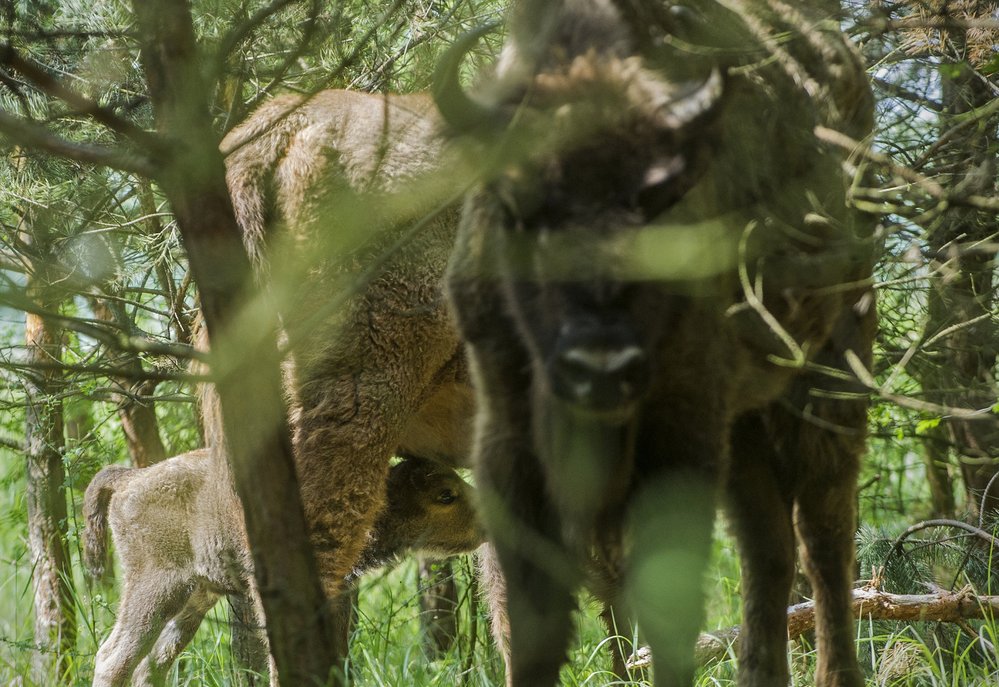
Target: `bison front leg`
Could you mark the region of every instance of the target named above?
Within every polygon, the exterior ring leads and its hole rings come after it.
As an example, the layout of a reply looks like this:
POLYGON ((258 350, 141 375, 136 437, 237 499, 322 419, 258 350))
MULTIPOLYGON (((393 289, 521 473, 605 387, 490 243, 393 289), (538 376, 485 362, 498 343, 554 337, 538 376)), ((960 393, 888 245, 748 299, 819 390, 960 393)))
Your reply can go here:
MULTIPOLYGON (((571 631, 571 612, 574 606, 574 590, 578 576, 561 543, 559 519, 547 496, 542 475, 536 457, 513 435, 520 433, 504 423, 502 428, 490 422, 484 429, 483 444, 479 446, 476 475, 482 499, 484 520, 499 563, 506 592, 506 616, 509 620, 509 640, 508 683, 514 686, 557 684, 559 671, 564 662, 571 631)), ((494 609, 494 613, 503 614, 503 609, 494 609)))
POLYGON ((690 415, 684 412, 695 407, 679 399, 653 402, 654 417, 645 419, 646 432, 639 438, 636 455, 637 482, 628 515, 628 526, 632 536, 625 586, 626 599, 652 652, 654 681, 658 687, 688 687, 693 684, 696 667, 694 656, 695 645, 704 620, 704 575, 710 555, 718 484, 724 452, 725 422, 721 409, 715 413, 690 415))
POLYGON ((294 414, 296 454, 302 497, 319 572, 329 599, 335 598, 343 589, 343 582, 359 558, 377 513, 384 506, 388 463, 394 446, 386 415, 379 400, 369 396, 385 387, 367 378, 379 372, 358 371, 329 378, 310 379, 303 389, 301 405, 294 414))
MULTIPOLYGON (((866 444, 868 395, 861 386, 840 378, 814 373, 797 380, 784 414, 791 440, 785 443, 786 457, 796 468, 794 523, 798 535, 803 566, 811 584, 816 606, 816 633, 818 656, 815 678, 817 687, 860 687, 864 680, 857 661, 851 595, 852 583, 855 577, 854 560, 857 512, 856 487, 861 457, 866 444)), ((819 365, 849 370, 843 351, 853 351, 869 368, 871 351, 876 326, 873 307, 851 308, 838 323, 831 339, 815 359, 819 365)))
MULTIPOLYGON (((390 458, 400 444, 406 427, 433 389, 435 377, 454 355, 458 345, 451 321, 435 290, 424 297, 432 302, 410 302, 401 297, 409 294, 406 283, 395 283, 390 275, 376 280, 360 302, 351 305, 343 323, 326 324, 299 340, 292 340, 294 397, 291 404, 291 420, 302 499, 319 574, 328 600, 335 600, 344 590, 344 580, 356 566, 377 516, 386 503, 386 483, 390 458)), ((333 634, 342 637, 347 630, 338 626, 333 634)))
POLYGON ((739 549, 742 565, 743 626, 740 634, 739 663, 739 687, 771 687, 789 684, 786 610, 794 575, 795 543, 791 517, 793 495, 790 476, 782 467, 766 429, 758 415, 750 414, 736 420, 731 435, 731 464, 728 477, 726 503, 739 549))
POLYGON ((695 670, 694 649, 704 618, 703 576, 710 553, 714 509, 709 487, 685 477, 661 475, 650 480, 637 497, 632 516, 634 546, 627 583, 626 592, 640 628, 652 651, 655 682, 661 687, 689 687, 693 682, 695 670))

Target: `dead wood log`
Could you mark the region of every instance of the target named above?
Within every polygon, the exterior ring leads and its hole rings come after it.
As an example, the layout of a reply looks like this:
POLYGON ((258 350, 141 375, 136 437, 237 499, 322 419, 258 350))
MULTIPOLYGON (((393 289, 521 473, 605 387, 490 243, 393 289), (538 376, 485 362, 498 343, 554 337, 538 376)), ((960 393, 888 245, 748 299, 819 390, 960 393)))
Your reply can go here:
MULTIPOLYGON (((943 591, 936 593, 916 595, 893 594, 874 589, 862 588, 853 590, 852 609, 858 619, 907 621, 912 622, 959 622, 971 619, 983 619, 999 613, 999 596, 978 596, 968 589, 952 592, 943 591)), ((701 633, 696 646, 696 661, 700 666, 719 659, 732 650, 739 635, 739 625, 707 633, 701 633)), ((815 602, 809 601, 788 607, 788 640, 794 640, 815 627, 815 602)), ((640 647, 628 661, 627 668, 637 670, 651 666, 651 654, 648 647, 640 647)))

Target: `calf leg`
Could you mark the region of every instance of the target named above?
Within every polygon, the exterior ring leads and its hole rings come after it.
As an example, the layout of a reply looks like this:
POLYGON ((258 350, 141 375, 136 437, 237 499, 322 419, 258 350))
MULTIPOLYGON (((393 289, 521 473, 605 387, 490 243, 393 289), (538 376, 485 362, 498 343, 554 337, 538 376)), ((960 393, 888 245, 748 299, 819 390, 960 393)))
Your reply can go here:
POLYGON ((194 591, 181 611, 167 622, 149 654, 140 663, 133 678, 134 687, 160 687, 164 685, 167 673, 179 655, 195 635, 208 611, 215 605, 220 596, 200 586, 194 591))
POLYGON ((180 612, 189 597, 190 591, 184 580, 178 580, 160 571, 154 571, 137 576, 133 570, 133 579, 126 579, 119 608, 117 620, 110 634, 96 653, 93 687, 125 687, 140 661, 151 649, 168 620, 180 612))
POLYGON ((731 463, 727 486, 727 507, 739 547, 742 564, 743 623, 739 642, 739 687, 769 687, 788 684, 790 679, 787 656, 787 605, 794 574, 795 544, 791 516, 793 494, 788 479, 781 480, 777 456, 759 415, 751 414, 736 420, 731 435, 731 463))
POLYGON ((249 687, 257 687, 265 682, 258 680, 258 676, 265 676, 268 671, 268 662, 269 648, 263 624, 263 617, 259 602, 254 601, 255 596, 252 590, 249 594, 233 594, 229 596, 231 619, 232 651, 235 664, 238 670, 246 676, 249 687))

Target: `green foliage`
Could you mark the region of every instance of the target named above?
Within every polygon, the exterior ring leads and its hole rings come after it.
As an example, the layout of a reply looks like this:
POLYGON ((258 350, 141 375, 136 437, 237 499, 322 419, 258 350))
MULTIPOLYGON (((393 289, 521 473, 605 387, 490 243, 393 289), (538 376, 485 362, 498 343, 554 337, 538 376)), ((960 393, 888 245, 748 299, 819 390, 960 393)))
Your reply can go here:
MULTIPOLYGON (((130 338, 148 345, 132 359, 146 374, 164 377, 154 389, 135 393, 139 401, 154 404, 168 456, 200 444, 186 358, 163 346, 186 342, 196 304, 176 226, 157 186, 136 176, 24 150, 0 138, 0 252, 4 260, 0 280, 0 684, 56 685, 59 675, 30 676, 32 610, 24 490, 24 406, 22 340, 25 278, 41 256, 57 268, 61 315, 72 319, 65 331, 64 373, 59 392, 71 433, 64 456, 71 509, 68 533, 79 560, 80 497, 93 474, 106 464, 129 460, 118 412, 121 342, 130 338), (97 321, 93 298, 118 305, 120 319, 111 324, 97 321), (26 230, 48 238, 50 253, 38 256, 24 240, 26 230)), ((203 55, 202 69, 213 85, 211 108, 219 137, 267 96, 286 91, 307 93, 330 86, 389 92, 425 90, 443 45, 466 29, 494 17, 505 3, 493 0, 290 2, 253 28, 244 23, 272 4, 266 0, 198 0, 192 4, 203 55)), ((931 514, 921 444, 941 428, 942 416, 884 401, 872 408, 870 449, 862 477, 859 559, 863 579, 876 569, 888 591, 923 593, 930 582, 948 588, 970 584, 983 593, 991 590, 991 552, 950 531, 931 531, 894 551, 898 534, 912 521, 931 514)), ((82 93, 143 129, 154 127, 128 4, 114 0, 19 0, 6 7, 0 37, 82 93)), ((456 650, 434 663, 422 656, 414 565, 366 580, 351 655, 358 685, 501 685, 502 664, 490 641, 483 603, 474 604, 469 590, 470 563, 460 567, 462 635, 456 650), (469 647, 471 626, 476 626, 476 644, 469 647)), ((926 339, 927 293, 935 275, 926 236, 939 228, 944 206, 885 169, 876 171, 880 188, 867 200, 886 212, 886 250, 878 271, 880 326, 875 374, 888 393, 923 399, 918 366, 936 359, 905 357, 926 339)), ((995 683, 995 624, 972 623, 981 639, 951 631, 860 623, 858 638, 873 685, 980 685, 995 683)), ((922 55, 907 61, 891 38, 872 36, 865 46, 880 79, 902 83, 911 95, 881 94, 878 147, 901 165, 920 160, 935 146, 939 123, 910 93, 931 101, 940 96, 940 78, 959 79, 967 68, 922 55)), ((34 118, 68 141, 116 146, 122 137, 35 88, 0 86, 1 110, 34 118)), ((234 685, 239 680, 230 654, 228 615, 222 603, 211 614, 171 676, 169 685, 234 685)), ((77 568, 75 585, 80 637, 66 685, 89 685, 94 653, 113 623, 118 591, 92 589, 77 568)), ((596 604, 585 600, 577 617, 578 637, 562 679, 567 686, 608 683, 609 655, 596 604)), ((707 578, 708 628, 726 628, 739 622, 739 574, 732 541, 718 531, 707 578)), ((700 672, 698 686, 736 684, 732 654, 700 672)), ((810 684, 815 655, 806 642, 798 642, 792 656, 795 684, 810 684)), ((469 71, 492 56, 502 36, 492 35, 470 56, 469 71)), ((995 55, 978 69, 987 76, 997 71, 995 55)), ((941 164, 945 176, 965 161, 941 164)))

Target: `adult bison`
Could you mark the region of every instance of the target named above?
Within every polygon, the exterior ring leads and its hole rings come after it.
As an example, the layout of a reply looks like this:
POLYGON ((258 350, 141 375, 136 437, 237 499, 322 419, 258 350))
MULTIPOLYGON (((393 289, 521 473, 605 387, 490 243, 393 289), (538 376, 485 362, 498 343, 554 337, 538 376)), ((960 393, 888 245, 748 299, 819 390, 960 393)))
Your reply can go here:
POLYGON ((484 181, 467 198, 447 288, 468 353, 479 411, 473 456, 487 524, 506 584, 513 686, 554 684, 565 659, 574 591, 594 562, 615 604, 630 608, 652 649, 657 684, 690 685, 693 675, 693 645, 703 617, 702 575, 709 550, 716 494, 722 491, 743 558, 744 623, 740 650, 740 686, 787 685, 786 605, 794 572, 796 534, 817 604, 818 684, 824 687, 860 686, 849 603, 855 523, 855 481, 865 436, 866 403, 849 365, 868 365, 875 324, 871 280, 875 222, 849 206, 848 190, 854 179, 843 152, 816 139, 815 127, 828 127, 862 140, 872 127, 872 100, 862 66, 831 18, 777 1, 654 3, 567 0, 520 4, 510 39, 487 94, 465 96, 454 80, 437 99, 458 140, 484 165, 484 181))
POLYGON ((474 454, 484 513, 507 584, 513 684, 553 684, 564 659, 574 590, 594 567, 610 599, 631 609, 652 646, 660 684, 690 684, 694 639, 702 618, 702 577, 717 494, 723 489, 743 556, 745 609, 739 683, 749 687, 787 683, 785 606, 793 573, 795 531, 819 607, 817 682, 824 687, 860 685, 848 600, 855 515, 854 484, 864 438, 865 400, 852 385, 849 363, 867 364, 875 322, 871 294, 872 222, 850 208, 843 154, 815 139, 817 125, 863 139, 871 127, 871 98, 862 67, 832 20, 775 0, 671 3, 630 0, 523 1, 515 5, 511 37, 492 77, 474 98, 457 87, 457 55, 448 61, 436 94, 443 121, 427 96, 381 96, 338 91, 272 100, 223 142, 236 213, 260 272, 280 304, 289 357, 286 376, 298 471, 314 549, 328 594, 339 593, 383 504, 389 457, 396 449, 453 464, 469 450, 476 407, 474 454), (458 185, 449 138, 482 177, 461 211, 446 198, 458 185), (476 393, 469 386, 462 338, 466 341, 476 393))

